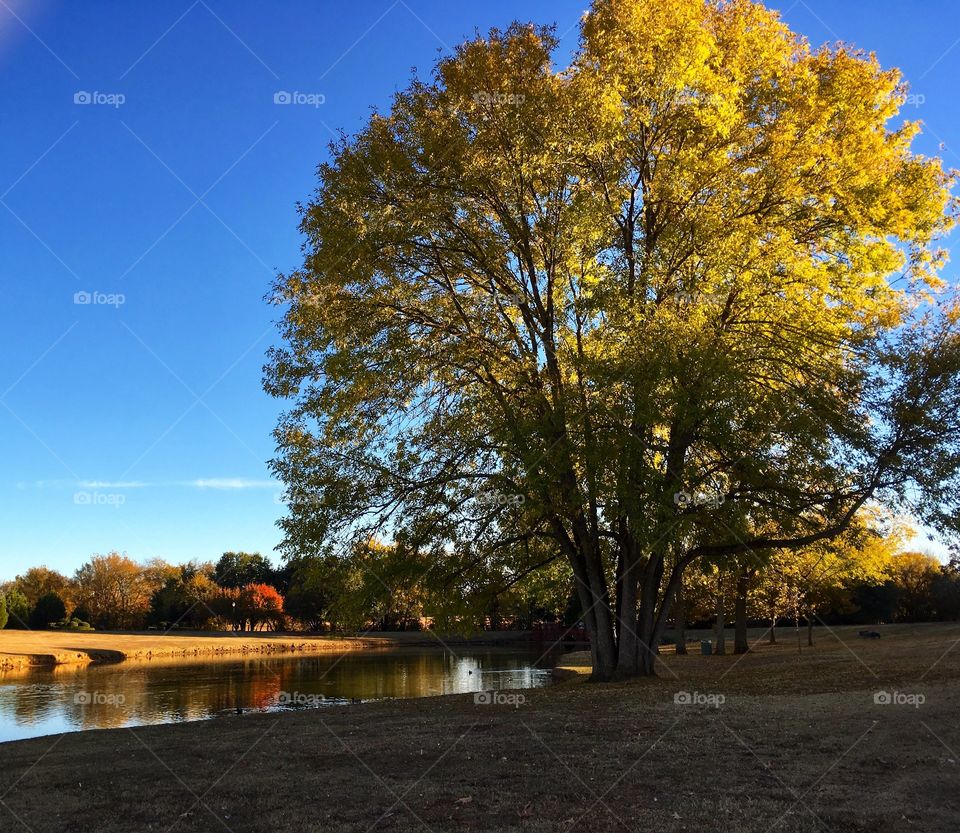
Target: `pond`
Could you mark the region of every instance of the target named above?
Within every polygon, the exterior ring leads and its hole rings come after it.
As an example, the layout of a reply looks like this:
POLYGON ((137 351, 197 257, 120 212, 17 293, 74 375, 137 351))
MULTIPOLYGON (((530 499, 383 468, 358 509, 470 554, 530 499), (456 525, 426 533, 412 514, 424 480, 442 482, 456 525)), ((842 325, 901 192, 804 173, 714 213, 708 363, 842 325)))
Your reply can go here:
POLYGON ((245 711, 275 711, 332 706, 368 700, 423 697, 447 694, 545 687, 552 682, 551 659, 534 652, 512 649, 472 648, 463 650, 413 649, 277 658, 249 658, 202 663, 128 663, 31 671, 28 675, 0 675, 0 742, 71 731, 199 720, 245 711))

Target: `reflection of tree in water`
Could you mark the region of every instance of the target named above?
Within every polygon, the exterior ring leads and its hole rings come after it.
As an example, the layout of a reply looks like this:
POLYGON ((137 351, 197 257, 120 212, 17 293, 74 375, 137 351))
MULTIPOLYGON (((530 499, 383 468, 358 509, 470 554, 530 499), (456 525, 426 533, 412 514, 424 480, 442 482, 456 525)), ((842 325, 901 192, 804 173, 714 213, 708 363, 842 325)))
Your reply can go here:
POLYGON ((297 663, 277 664, 283 675, 283 691, 323 695, 331 699, 342 698, 353 699, 408 698, 509 687, 535 687, 549 682, 549 676, 542 671, 529 668, 530 659, 514 652, 472 652, 458 656, 450 652, 436 650, 427 652, 364 653, 343 657, 313 657, 297 663))
POLYGON ((331 702, 356 699, 404 698, 515 687, 534 687, 548 683, 549 677, 530 667, 531 657, 508 651, 461 652, 414 650, 289 658, 255 658, 203 664, 172 664, 132 663, 84 668, 67 667, 0 679, 0 714, 5 722, 38 727, 38 733, 61 731, 64 723, 75 729, 107 728, 127 725, 196 720, 241 709, 268 709, 279 705, 281 693, 320 696, 331 702), (77 694, 86 694, 91 702, 77 702, 77 694))
POLYGON ((52 685, 45 683, 38 683, 27 686, 5 684, 0 687, 0 712, 5 716, 12 716, 17 722, 23 724, 41 721, 51 716, 56 707, 56 699, 50 697, 48 693, 52 685))

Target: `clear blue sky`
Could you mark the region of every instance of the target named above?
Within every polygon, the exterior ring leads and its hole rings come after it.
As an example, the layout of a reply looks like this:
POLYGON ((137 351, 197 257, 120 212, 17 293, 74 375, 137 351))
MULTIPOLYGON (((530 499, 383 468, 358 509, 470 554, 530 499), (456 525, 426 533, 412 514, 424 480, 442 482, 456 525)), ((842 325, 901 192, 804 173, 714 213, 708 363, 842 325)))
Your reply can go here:
MULTIPOLYGON (((274 522, 282 510, 265 464, 273 449, 270 433, 280 407, 259 389, 264 350, 275 340, 274 310, 262 302, 274 273, 299 264, 296 201, 308 198, 333 130, 356 130, 373 105, 386 106, 393 91, 407 83, 412 66, 427 72, 439 53, 475 31, 519 19, 557 23, 566 50, 573 47, 585 0, 523 0, 463 3, 440 0, 372 0, 363 3, 182 0, 158 3, 46 0, 0 0, 0 279, 4 293, 0 309, 0 580, 39 562, 70 573, 93 553, 117 549, 137 558, 214 559, 229 548, 271 552, 280 538, 274 522), (278 92, 301 93, 301 103, 275 104, 278 92), (92 303, 74 303, 77 292, 96 293, 92 303)), ((960 166, 960 92, 960 5, 944 0, 910 4, 895 0, 789 1, 778 4, 789 23, 816 44, 841 38, 877 52, 883 64, 902 67, 918 95, 914 112, 928 127, 918 146, 960 166)))

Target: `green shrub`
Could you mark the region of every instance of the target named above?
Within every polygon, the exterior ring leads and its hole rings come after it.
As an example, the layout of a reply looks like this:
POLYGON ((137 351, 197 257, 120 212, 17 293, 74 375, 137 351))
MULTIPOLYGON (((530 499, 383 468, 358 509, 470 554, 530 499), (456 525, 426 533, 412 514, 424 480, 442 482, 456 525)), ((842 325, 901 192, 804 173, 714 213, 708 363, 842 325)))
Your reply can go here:
POLYGON ((8 615, 5 596, 0 593, 0 629, 2 629, 6 626, 8 619, 8 615))
POLYGON ((65 617, 50 626, 58 630, 67 630, 88 631, 93 630, 92 626, 87 622, 74 617, 69 619, 65 617))

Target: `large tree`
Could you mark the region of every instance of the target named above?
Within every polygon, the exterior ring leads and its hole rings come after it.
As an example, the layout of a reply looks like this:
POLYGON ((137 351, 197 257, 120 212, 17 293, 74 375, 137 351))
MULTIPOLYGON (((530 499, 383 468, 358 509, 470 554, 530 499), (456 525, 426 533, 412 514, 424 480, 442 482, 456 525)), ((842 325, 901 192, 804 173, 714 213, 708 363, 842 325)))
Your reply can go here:
POLYGON ((597 0, 582 22, 580 47, 569 68, 557 71, 553 30, 520 24, 461 45, 427 80, 416 79, 358 133, 333 145, 313 199, 303 210, 304 265, 277 282, 285 344, 270 354, 265 387, 291 404, 277 429, 276 474, 289 485, 290 513, 282 522, 287 553, 316 553, 379 533, 429 557, 430 580, 464 589, 491 586, 469 576, 506 572, 513 580, 562 558, 578 590, 597 679, 654 671, 657 647, 684 570, 696 561, 804 547, 840 534, 870 499, 886 500, 943 529, 957 522, 959 315, 936 275, 944 259, 938 241, 953 223, 952 183, 939 162, 910 151, 918 125, 896 121, 907 92, 898 73, 845 46, 813 50, 763 6, 744 0, 597 0))

